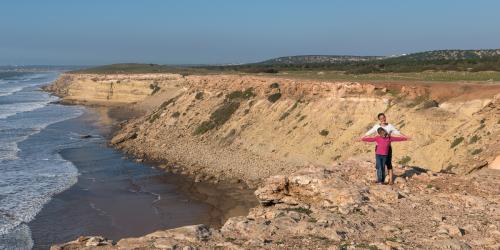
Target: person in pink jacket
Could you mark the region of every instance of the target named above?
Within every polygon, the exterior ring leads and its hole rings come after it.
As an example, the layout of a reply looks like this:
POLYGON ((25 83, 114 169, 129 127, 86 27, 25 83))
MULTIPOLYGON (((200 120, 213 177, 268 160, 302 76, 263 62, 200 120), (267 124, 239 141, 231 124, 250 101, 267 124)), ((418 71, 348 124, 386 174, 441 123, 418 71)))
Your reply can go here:
MULTIPOLYGON (((407 137, 398 137, 390 136, 384 128, 380 127, 377 130, 378 136, 372 137, 364 137, 358 140, 366 142, 374 142, 377 144, 376 151, 376 164, 377 178, 376 182, 382 184, 384 183, 385 175, 385 166, 387 162, 389 156, 389 152, 391 144, 391 142, 405 141, 410 139, 407 137)), ((393 176, 390 176, 389 184, 392 184, 393 180, 393 176)))

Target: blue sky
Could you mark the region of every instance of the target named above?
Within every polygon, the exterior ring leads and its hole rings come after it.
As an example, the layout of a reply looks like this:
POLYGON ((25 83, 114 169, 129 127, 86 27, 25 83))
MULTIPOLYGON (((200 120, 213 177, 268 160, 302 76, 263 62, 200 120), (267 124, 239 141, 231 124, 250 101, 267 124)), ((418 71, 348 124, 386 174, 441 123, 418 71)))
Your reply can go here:
POLYGON ((291 0, 178 0, 45 0, 1 0, 0 5, 0 65, 11 64, 36 64, 87 65, 129 62, 158 63, 162 64, 233 63, 255 62, 278 56, 310 54, 388 55, 439 49, 463 49, 500 48, 500 1, 492 0, 432 0, 407 1, 397 0, 346 0, 342 1, 328 0, 303 1, 291 0))

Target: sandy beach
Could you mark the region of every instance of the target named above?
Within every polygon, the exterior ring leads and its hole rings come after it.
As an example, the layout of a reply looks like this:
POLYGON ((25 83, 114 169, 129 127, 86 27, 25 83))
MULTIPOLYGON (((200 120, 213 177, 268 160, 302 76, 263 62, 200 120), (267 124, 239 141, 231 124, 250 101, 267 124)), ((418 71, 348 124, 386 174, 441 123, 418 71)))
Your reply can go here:
POLYGON ((255 206, 256 202, 252 191, 236 184, 222 184, 197 183, 186 177, 155 169, 152 165, 139 163, 127 158, 124 154, 107 146, 107 139, 116 121, 106 116, 108 109, 88 109, 81 117, 54 124, 32 138, 28 139, 25 144, 45 137, 49 133, 66 134, 61 131, 70 131, 81 140, 88 140, 83 146, 63 149, 60 153, 63 158, 73 163, 79 171, 78 182, 67 190, 55 196, 29 224, 36 249, 47 249, 53 244, 71 240, 80 235, 104 235, 108 238, 116 240, 126 237, 140 236, 157 230, 202 223, 219 227, 228 217, 246 214, 249 208, 255 206))

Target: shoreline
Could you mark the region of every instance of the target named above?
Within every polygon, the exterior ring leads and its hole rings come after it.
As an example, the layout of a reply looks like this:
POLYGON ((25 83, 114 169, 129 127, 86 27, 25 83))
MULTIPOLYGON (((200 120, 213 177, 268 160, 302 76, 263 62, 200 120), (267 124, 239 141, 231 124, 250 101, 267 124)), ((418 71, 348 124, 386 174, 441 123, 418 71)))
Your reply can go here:
MULTIPOLYGON (((206 183, 196 183, 187 177, 165 172, 150 163, 137 163, 120 151, 109 146, 109 138, 119 121, 107 116, 110 108, 98 107, 85 107, 85 113, 77 118, 53 124, 48 129, 76 126, 80 123, 93 127, 93 133, 81 134, 81 140, 99 140, 103 142, 91 143, 75 148, 66 149, 60 152, 61 156, 75 165, 79 172, 78 182, 68 189, 54 196, 29 224, 34 230, 35 249, 46 249, 50 245, 70 240, 82 234, 99 234, 115 240, 128 237, 143 235, 158 230, 163 230, 191 224, 201 223, 217 227, 221 226, 227 218, 237 215, 247 214, 249 208, 256 206, 256 200, 253 204, 249 196, 253 196, 253 191, 235 185, 217 186, 206 183), (130 176, 131 180, 141 181, 139 186, 133 185, 128 188, 132 193, 124 195, 120 189, 123 181, 119 180, 117 184, 112 180, 121 174, 106 174, 107 168, 114 169, 124 164, 129 165, 130 171, 138 172, 130 176), (129 216, 120 215, 119 208, 114 203, 119 203, 133 211, 143 211, 147 213, 141 215, 137 225, 128 229, 114 229, 112 225, 124 220, 129 220, 129 216), (101 161, 107 162, 113 158, 115 162, 99 171, 97 177, 88 177, 90 164, 84 162, 94 161, 103 157, 101 161), (40 241, 50 231, 57 231, 57 224, 66 224, 67 229, 60 231, 61 235, 70 234, 55 242, 45 243, 40 241), (165 217, 161 221, 152 220, 157 212, 179 214, 169 219, 165 217), (60 218, 53 211, 70 215, 75 218, 86 218, 87 222, 75 221, 64 216, 60 218), (100 178, 109 179, 109 183, 95 184, 89 182, 89 178, 100 178), (104 215, 116 218, 105 224, 98 218, 104 215), (80 224, 89 231, 86 233, 74 227, 80 224), (91 209, 84 209, 86 203, 83 199, 91 201, 91 209), (154 211, 146 212, 149 203, 154 211), (177 201, 180 205, 172 206, 171 201, 177 201), (65 203, 71 204, 76 209, 70 209, 65 203), (108 196, 105 200, 98 197, 103 195, 108 196), (158 190, 144 193, 146 189, 158 190), (118 190, 107 193, 109 188, 118 190), (103 191, 91 191, 94 189, 99 190, 102 185, 103 191), (93 157, 104 152, 103 156, 93 157), (186 222, 180 222, 184 219, 190 218, 186 222), (144 198, 132 198, 137 195, 144 198), (124 197, 115 199, 113 193, 118 197, 124 197), (225 197, 219 201, 217 197, 225 197), (49 231, 47 227, 54 227, 49 231)), ((81 128, 81 132, 89 131, 81 128)))

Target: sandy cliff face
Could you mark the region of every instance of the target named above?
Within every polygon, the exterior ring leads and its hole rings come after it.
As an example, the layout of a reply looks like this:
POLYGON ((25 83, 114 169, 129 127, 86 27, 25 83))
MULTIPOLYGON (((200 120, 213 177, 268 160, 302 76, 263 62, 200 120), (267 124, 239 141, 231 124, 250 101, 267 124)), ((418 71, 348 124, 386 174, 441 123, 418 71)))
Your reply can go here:
MULTIPOLYGON (((259 186, 256 195, 262 205, 251 210, 248 216, 230 218, 221 229, 197 225, 156 232, 142 237, 123 239, 114 244, 101 237, 83 237, 52 249, 209 249, 216 248, 239 249, 330 249, 367 249, 497 249, 500 243, 498 187, 499 171, 491 169, 475 170, 491 164, 500 153, 500 85, 371 83, 299 81, 264 77, 242 76, 195 76, 164 78, 160 75, 140 75, 144 90, 154 81, 160 88, 137 99, 133 92, 137 87, 121 87, 124 96, 133 96, 126 106, 144 110, 146 115, 125 122, 110 143, 140 158, 150 158, 164 163, 165 170, 196 174, 196 181, 217 181, 224 178, 244 180, 252 186, 259 186), (374 145, 354 142, 353 138, 362 136, 374 123, 378 112, 385 112, 392 124, 414 139, 409 142, 394 143, 394 161, 406 166, 396 169, 395 186, 372 185, 374 145), (462 174, 437 173, 440 169, 462 174)), ((102 104, 117 103, 102 97, 107 88, 95 88, 97 94, 80 85, 90 81, 86 75, 63 77, 49 88, 66 99, 81 102, 90 97, 102 104)), ((102 76, 103 81, 117 80, 123 76, 102 76)))
POLYGON ((68 100, 79 102, 114 103, 135 103, 134 107, 150 111, 147 115, 127 123, 113 140, 114 144, 134 155, 189 166, 191 172, 207 175, 244 179, 251 182, 282 172, 290 172, 307 163, 326 165, 357 155, 372 156, 374 145, 356 142, 352 139, 362 136, 375 122, 377 113, 385 112, 390 122, 414 140, 408 142, 394 143, 394 161, 435 171, 444 170, 463 173, 485 166, 499 154, 500 142, 500 86, 473 84, 397 84, 303 81, 247 76, 188 76, 157 74, 133 75, 78 75, 66 74, 48 88, 68 100))
POLYGON ((105 75, 83 74, 62 74, 60 78, 46 89, 62 97, 64 101, 71 102, 95 104, 115 104, 134 103, 143 100, 162 88, 174 87, 182 77, 175 74, 160 74, 152 76, 150 74, 122 75, 105 75))

